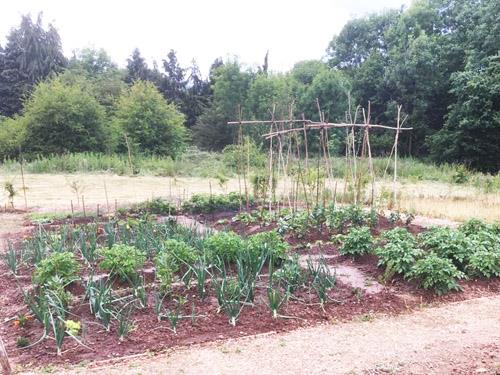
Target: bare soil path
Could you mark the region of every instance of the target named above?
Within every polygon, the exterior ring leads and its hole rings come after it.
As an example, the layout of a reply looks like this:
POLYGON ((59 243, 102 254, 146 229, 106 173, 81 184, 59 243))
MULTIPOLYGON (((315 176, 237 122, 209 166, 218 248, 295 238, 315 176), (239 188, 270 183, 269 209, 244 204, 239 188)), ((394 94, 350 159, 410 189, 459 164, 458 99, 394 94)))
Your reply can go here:
POLYGON ((59 374, 252 374, 382 374, 390 373, 403 374, 498 374, 500 361, 500 296, 483 298, 429 308, 394 317, 377 317, 369 321, 356 321, 339 324, 332 324, 297 330, 289 333, 234 340, 171 350, 155 357, 144 356, 120 362, 104 363, 90 367, 73 367, 54 371, 59 374))

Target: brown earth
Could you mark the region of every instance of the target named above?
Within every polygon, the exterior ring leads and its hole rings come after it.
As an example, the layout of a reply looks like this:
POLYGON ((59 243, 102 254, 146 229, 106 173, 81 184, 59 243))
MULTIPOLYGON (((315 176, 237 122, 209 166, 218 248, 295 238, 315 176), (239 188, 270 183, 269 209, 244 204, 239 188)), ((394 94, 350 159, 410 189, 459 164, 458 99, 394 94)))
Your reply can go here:
MULTIPOLYGON (((157 361, 147 361, 137 369, 135 364, 121 364, 116 371, 108 367, 100 367, 90 371, 104 373, 162 373, 181 373, 181 368, 187 373, 224 373, 228 372, 249 373, 253 367, 265 362, 268 367, 259 367, 259 373, 323 373, 454 373, 473 373, 477 370, 493 373, 499 354, 498 342, 500 329, 500 280, 484 281, 470 281, 463 283, 464 292, 437 297, 417 289, 412 285, 397 279, 377 294, 354 294, 352 287, 340 282, 329 296, 343 304, 328 303, 323 311, 311 299, 308 304, 290 301, 281 313, 295 318, 273 320, 264 302, 244 310, 236 327, 229 326, 226 315, 215 313, 217 304, 213 293, 203 302, 198 299, 193 288, 185 295, 189 301, 185 315, 194 303, 199 318, 194 323, 187 319, 180 322, 176 336, 169 329, 168 322, 157 323, 151 308, 136 317, 136 330, 122 343, 118 342, 115 332, 107 333, 102 329, 89 323, 86 329, 85 342, 94 349, 87 350, 70 341, 65 344, 63 357, 55 356, 54 342, 47 341, 24 352, 14 347, 18 335, 27 335, 33 342, 42 332, 35 322, 27 331, 13 327, 11 319, 23 305, 21 295, 2 262, 0 266, 0 285, 4 287, 0 300, 0 334, 7 342, 7 347, 13 363, 24 368, 28 365, 40 366, 73 364, 114 359, 146 352, 157 353, 168 352, 167 358, 162 355, 157 361), (278 332, 276 336, 241 341, 241 337, 268 332, 278 332), (285 351, 272 349, 277 341, 279 347, 282 340, 289 343, 290 349, 285 351), (442 306, 431 310, 439 313, 413 312, 429 305, 442 306), (450 312, 448 324, 442 318, 446 311, 450 312), (359 322, 372 320, 377 316, 383 316, 368 324, 359 322), (190 350, 168 348, 189 346, 190 350), (171 363, 168 356, 180 356, 171 363), (197 354, 201 360, 190 363, 197 354), (450 324, 448 335, 442 330, 450 324), (316 341, 325 345, 320 350, 316 341), (162 371, 162 366, 168 366, 168 370, 162 371), (386 325, 385 331, 379 324, 386 325), (372 324, 377 327, 372 332, 372 324), (238 355, 248 352, 248 356, 238 355)), ((17 238, 28 229, 21 214, 0 214, 0 224, 6 224, 0 232, 2 238, 17 238)), ((355 266, 375 279, 380 273, 371 257, 361 259, 355 266)), ((85 321, 93 321, 85 305, 72 310, 85 321)), ((297 296, 305 300, 310 297, 307 291, 298 292, 297 296)), ((21 277, 21 284, 29 285, 29 273, 21 277)), ((257 296, 257 301, 265 299, 265 293, 263 288, 257 296)), ((328 255, 337 255, 335 247, 327 249, 328 255)), ((344 264, 353 264, 351 259, 339 259, 344 264)), ((73 367, 69 373, 78 371, 73 367)))
POLYGON ((431 308, 426 308, 397 316, 378 316, 370 321, 362 322, 358 320, 339 324, 327 324, 280 334, 273 334, 242 339, 224 340, 215 343, 170 349, 157 356, 145 355, 127 360, 102 362, 91 366, 61 368, 54 373, 61 374, 241 374, 457 374, 498 374, 500 367, 500 296, 486 297, 431 308))

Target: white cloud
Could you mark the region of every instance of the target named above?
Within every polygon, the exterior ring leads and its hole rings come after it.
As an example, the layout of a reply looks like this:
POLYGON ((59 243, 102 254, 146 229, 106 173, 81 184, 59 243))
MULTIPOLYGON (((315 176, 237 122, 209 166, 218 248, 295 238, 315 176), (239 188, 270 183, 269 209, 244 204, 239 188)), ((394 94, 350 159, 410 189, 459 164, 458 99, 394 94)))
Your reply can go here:
POLYGON ((34 18, 42 10, 44 23, 52 22, 60 33, 65 53, 70 56, 74 49, 92 45, 106 50, 119 65, 124 66, 127 58, 135 47, 139 48, 144 56, 160 63, 170 49, 176 50, 181 64, 188 65, 194 58, 198 63, 205 74, 213 60, 219 56, 237 55, 241 61, 250 65, 261 64, 268 49, 270 69, 277 71, 287 70, 298 60, 322 58, 330 40, 351 17, 389 8, 398 8, 405 3, 407 7, 411 0, 310 0, 306 1, 274 0, 204 0, 171 1, 167 0, 122 0, 71 0, 2 0, 0 16, 0 44, 5 44, 5 37, 11 28, 18 25, 22 14, 30 13, 34 18))

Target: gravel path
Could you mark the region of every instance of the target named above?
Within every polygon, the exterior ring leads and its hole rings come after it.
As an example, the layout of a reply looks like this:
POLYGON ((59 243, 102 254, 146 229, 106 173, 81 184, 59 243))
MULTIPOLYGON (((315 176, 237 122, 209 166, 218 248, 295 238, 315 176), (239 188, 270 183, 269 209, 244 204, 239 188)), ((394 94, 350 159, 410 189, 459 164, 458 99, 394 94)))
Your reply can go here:
POLYGON ((490 298, 481 298, 422 310, 394 317, 377 317, 369 322, 355 321, 347 323, 320 326, 278 335, 270 335, 222 342, 173 350, 155 357, 144 356, 116 363, 102 363, 91 368, 77 367, 59 370, 58 374, 253 374, 390 374, 499 374, 500 368, 500 296, 490 298))

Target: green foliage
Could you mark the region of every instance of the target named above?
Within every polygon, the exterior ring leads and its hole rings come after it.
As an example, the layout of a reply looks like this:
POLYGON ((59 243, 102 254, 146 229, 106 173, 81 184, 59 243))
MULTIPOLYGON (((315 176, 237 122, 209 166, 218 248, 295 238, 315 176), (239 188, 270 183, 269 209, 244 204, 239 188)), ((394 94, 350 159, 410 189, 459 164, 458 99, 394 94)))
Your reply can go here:
POLYGON ((33 275, 33 282, 39 285, 45 285, 50 280, 57 276, 62 279, 63 283, 67 283, 73 280, 76 276, 79 270, 79 266, 73 253, 69 252, 57 252, 44 259, 37 265, 33 275))
POLYGON ((142 213, 148 213, 160 215, 175 215, 177 211, 176 207, 170 202, 161 198, 154 198, 154 199, 133 205, 132 211, 142 213))
POLYGON ((465 276, 465 275, 454 266, 451 260, 440 257, 434 253, 430 253, 423 258, 418 260, 412 268, 409 274, 407 275, 409 279, 418 279, 421 286, 425 289, 432 289, 439 295, 445 294, 452 290, 459 291, 461 289, 457 281, 465 276))
POLYGON ((253 75, 248 71, 243 71, 241 65, 236 61, 228 61, 215 68, 212 74, 213 83, 212 87, 213 91, 213 100, 205 111, 202 113, 193 129, 193 138, 196 144, 202 149, 215 150, 221 150, 227 145, 233 143, 235 136, 236 127, 227 125, 228 121, 236 119, 238 115, 237 111, 238 105, 245 103, 247 98, 249 86, 253 75))
POLYGON ((30 340, 26 337, 22 336, 18 336, 16 340, 16 347, 20 348, 24 348, 30 345, 30 340))
POLYGON ((115 244, 108 248, 102 248, 99 252, 103 259, 99 264, 99 266, 102 270, 107 271, 113 276, 117 276, 124 280, 131 280, 137 276, 137 272, 144 264, 146 258, 143 252, 133 246, 122 244, 115 244))
MULTIPOLYGON (((256 174, 251 177, 250 181, 251 183, 254 197, 257 201, 261 200, 262 201, 268 197, 270 181, 270 178, 268 174, 256 174)), ((277 183, 276 177, 273 176, 271 184, 271 192, 275 191, 277 183)))
POLYGON ((0 117, 0 160, 14 157, 18 157, 19 152, 25 138, 26 127, 23 121, 17 118, 11 118, 1 119, 0 117))
POLYGON ((241 204, 245 199, 237 193, 230 193, 225 195, 194 194, 189 200, 182 203, 182 209, 183 211, 196 214, 201 213, 207 214, 220 211, 235 210, 239 208, 241 204))
POLYGON ((58 78, 38 83, 27 102, 25 102, 23 115, 17 119, 25 130, 25 136, 23 140, 23 149, 33 154, 56 154, 68 152, 99 151, 108 150, 107 143, 109 136, 104 126, 105 120, 105 113, 103 108, 89 91, 83 86, 78 83, 69 84, 58 78))
POLYGON ((167 252, 161 252, 156 256, 154 261, 155 263, 156 277, 160 284, 160 289, 164 292, 170 291, 172 283, 174 276, 175 270, 172 266, 172 256, 167 252))
POLYGON ((462 232, 450 228, 442 227, 435 227, 424 232, 419 235, 419 240, 424 248, 435 253, 441 257, 450 259, 458 267, 462 270, 467 257, 473 250, 470 246, 470 243, 462 232))
POLYGON ((496 155, 500 150, 500 118, 498 114, 498 99, 500 95, 500 88, 497 83, 500 78, 500 56, 496 55, 485 59, 482 63, 477 66, 469 63, 465 71, 453 73, 451 81, 452 85, 451 93, 456 97, 456 101, 451 106, 445 125, 432 139, 431 149, 433 157, 441 161, 457 161, 468 165, 478 170, 495 172, 500 169, 500 163, 496 155))
POLYGON ((495 252, 495 250, 486 251, 488 250, 478 250, 474 252, 469 256, 468 263, 466 267, 466 271, 471 275, 480 276, 488 278, 495 277, 500 277, 500 250, 498 247, 495 252))
POLYGON ((361 227, 359 228, 351 228, 348 233, 349 234, 343 235, 341 234, 336 236, 335 239, 341 242, 341 246, 339 248, 339 253, 342 255, 347 255, 355 257, 361 256, 369 253, 372 249, 374 242, 374 240, 368 227, 361 227))
POLYGON ((116 105, 115 122, 118 132, 119 141, 122 145, 122 150, 126 150, 124 142, 124 133, 128 138, 132 149, 138 152, 175 157, 182 153, 186 146, 186 131, 184 125, 184 116, 177 110, 175 106, 167 102, 152 83, 141 81, 137 81, 126 91, 120 97, 116 105))
POLYGON ((61 71, 66 64, 66 59, 63 54, 60 37, 57 31, 50 23, 45 30, 42 23, 42 17, 40 13, 35 23, 29 15, 22 16, 21 22, 18 28, 12 28, 7 36, 5 48, 0 48, 0 94, 0 116, 11 116, 21 111, 23 100, 34 84, 46 78, 52 73, 61 71))
POLYGON ((266 154, 262 152, 260 148, 250 139, 246 137, 242 145, 232 144, 225 147, 222 151, 222 155, 225 165, 235 171, 241 171, 248 167, 259 169, 265 167, 267 158, 266 154))
POLYGON ((301 285, 305 283, 305 276, 303 271, 298 261, 298 255, 290 259, 287 259, 277 271, 273 273, 273 280, 277 282, 280 286, 291 293, 298 289, 301 285))
POLYGON ((190 267, 197 261, 198 255, 196 249, 182 241, 174 239, 168 239, 164 244, 163 252, 165 252, 171 269, 175 272, 182 268, 190 267))
POLYGON ((331 206, 327 209, 326 214, 326 222, 327 226, 340 232, 342 232, 349 226, 362 226, 372 221, 371 215, 364 212, 362 207, 357 205, 352 205, 348 206, 340 207, 331 206))
POLYGON ((232 232, 219 232, 210 236, 204 241, 205 249, 209 255, 209 258, 215 261, 218 259, 225 262, 234 262, 236 259, 238 251, 244 248, 244 241, 236 233, 232 232))
POLYGON ((395 273, 401 274, 405 276, 408 275, 415 262, 423 255, 423 251, 417 247, 417 243, 414 237, 404 228, 394 228, 394 229, 387 231, 382 234, 382 238, 385 243, 381 246, 375 249, 375 254, 379 257, 378 266, 386 266, 385 278, 389 278, 395 273))
POLYGON ((263 232, 252 235, 247 238, 246 243, 246 251, 257 254, 267 254, 272 258, 274 262, 278 262, 284 258, 287 250, 289 246, 288 243, 283 240, 276 230, 270 230, 272 231, 263 232))

